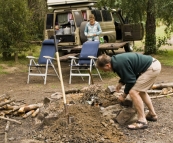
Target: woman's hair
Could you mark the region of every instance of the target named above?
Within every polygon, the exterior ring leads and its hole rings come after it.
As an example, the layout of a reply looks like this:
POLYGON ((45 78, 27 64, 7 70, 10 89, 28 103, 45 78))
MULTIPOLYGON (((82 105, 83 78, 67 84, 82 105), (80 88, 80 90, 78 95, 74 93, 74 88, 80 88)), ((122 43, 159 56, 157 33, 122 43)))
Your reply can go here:
POLYGON ((89 19, 95 19, 95 18, 94 14, 90 14, 89 17, 89 19))
POLYGON ((100 56, 99 56, 96 62, 96 66, 102 68, 107 64, 111 62, 111 57, 105 54, 104 54, 100 56))

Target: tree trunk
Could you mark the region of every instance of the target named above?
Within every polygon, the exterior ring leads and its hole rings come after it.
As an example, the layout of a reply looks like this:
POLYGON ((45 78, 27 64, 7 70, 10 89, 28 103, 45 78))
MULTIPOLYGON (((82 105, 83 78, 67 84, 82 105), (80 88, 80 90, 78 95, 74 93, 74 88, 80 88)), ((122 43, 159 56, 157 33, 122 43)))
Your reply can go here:
POLYGON ((15 61, 17 64, 18 60, 18 55, 17 51, 14 55, 15 61))
POLYGON ((147 12, 146 27, 146 31, 145 46, 145 54, 155 54, 157 50, 156 49, 156 34, 155 36, 156 28, 156 20, 155 5, 155 0, 148 0, 147 7, 147 12))

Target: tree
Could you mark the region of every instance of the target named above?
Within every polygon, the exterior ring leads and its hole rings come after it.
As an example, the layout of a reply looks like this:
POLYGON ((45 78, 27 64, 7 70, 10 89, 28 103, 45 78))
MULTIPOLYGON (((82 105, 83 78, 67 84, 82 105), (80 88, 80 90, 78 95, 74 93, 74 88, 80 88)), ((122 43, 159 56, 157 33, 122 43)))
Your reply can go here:
POLYGON ((29 11, 32 13, 31 20, 32 22, 33 20, 32 30, 31 30, 35 40, 42 39, 43 37, 44 23, 44 19, 47 12, 47 8, 46 1, 40 0, 27 0, 28 4, 29 11))
POLYGON ((145 31, 146 29, 145 38, 145 46, 144 50, 145 54, 156 54, 158 46, 157 48, 156 44, 157 46, 156 35, 156 22, 162 22, 167 25, 166 32, 168 35, 169 37, 170 32, 173 31, 172 26, 173 28, 173 4, 172 0, 163 0, 165 1, 159 0, 129 0, 109 0, 111 1, 105 0, 98 0, 99 6, 105 6, 105 5, 111 8, 119 8, 123 9, 123 11, 128 17, 132 18, 134 22, 141 22, 145 21, 145 31))
POLYGON ((22 0, 8 0, 4 1, 0 1, 1 8, 0 9, 0 15, 1 19, 0 28, 0 51, 2 54, 4 59, 6 59, 14 53, 15 55, 15 59, 17 62, 18 58, 18 53, 26 49, 28 44, 25 42, 32 38, 31 37, 30 34, 29 35, 31 25, 30 18, 30 14, 28 10, 26 2, 22 0))

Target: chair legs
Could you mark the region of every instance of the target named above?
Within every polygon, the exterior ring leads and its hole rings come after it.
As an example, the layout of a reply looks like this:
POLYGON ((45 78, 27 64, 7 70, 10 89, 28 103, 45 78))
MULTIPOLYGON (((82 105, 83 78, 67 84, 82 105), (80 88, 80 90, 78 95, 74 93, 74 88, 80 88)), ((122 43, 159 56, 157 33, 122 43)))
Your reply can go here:
POLYGON ((69 84, 71 84, 72 76, 81 76, 81 77, 84 82, 83 76, 88 76, 89 80, 88 78, 88 83, 90 86, 92 77, 90 76, 94 75, 98 75, 102 82, 102 79, 100 73, 96 67, 96 64, 93 58, 92 60, 91 58, 90 62, 89 69, 85 69, 90 71, 87 71, 91 73, 81 73, 79 67, 78 69, 73 69, 73 64, 75 66, 79 66, 80 68, 80 65, 77 65, 74 59, 71 59, 70 71, 69 84), (92 67, 95 66, 97 73, 98 74, 92 74, 92 67), (79 72, 77 73, 73 73, 74 70, 77 71, 79 72))
POLYGON ((31 58, 30 63, 28 70, 28 75, 27 84, 29 84, 30 76, 41 76, 42 77, 44 81, 44 86, 46 83, 47 79, 47 75, 54 75, 52 74, 48 74, 48 68, 49 64, 50 64, 54 71, 56 76, 57 76, 59 80, 60 80, 59 76, 55 68, 55 67, 50 59, 47 59, 46 66, 42 66, 45 68, 45 73, 42 73, 40 69, 40 65, 36 64, 34 60, 32 59, 31 58), (33 62, 35 68, 37 68, 38 72, 39 73, 31 73, 31 68, 33 62))

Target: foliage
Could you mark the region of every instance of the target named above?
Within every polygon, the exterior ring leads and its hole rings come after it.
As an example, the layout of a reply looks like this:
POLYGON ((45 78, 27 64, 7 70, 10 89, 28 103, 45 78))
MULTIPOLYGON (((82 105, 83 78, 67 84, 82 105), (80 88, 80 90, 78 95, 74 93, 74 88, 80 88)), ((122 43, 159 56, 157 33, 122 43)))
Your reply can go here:
POLYGON ((122 9, 124 14, 133 22, 144 22, 145 24, 146 35, 145 38, 145 53, 148 54, 155 54, 159 48, 158 46, 160 46, 161 42, 159 41, 155 41, 159 39, 159 38, 156 37, 155 29, 156 31, 156 19, 158 23, 159 22, 161 21, 161 22, 166 25, 165 33, 168 34, 164 37, 168 38, 170 35, 171 31, 173 31, 173 1, 171 0, 139 0, 113 0, 98 0, 98 6, 107 6, 111 8, 120 9, 122 9))
POLYGON ((33 21, 31 32, 32 36, 33 36, 33 40, 36 40, 43 39, 43 33, 44 25, 44 21, 45 15, 47 11, 46 1, 40 0, 26 0, 28 1, 28 5, 29 11, 30 11, 32 15, 30 21, 33 21))
POLYGON ((28 11, 27 6, 25 1, 17 0, 7 0, 5 1, 0 1, 1 8, 0 9, 0 18, 1 16, 0 31, 1 35, 0 36, 0 52, 3 53, 3 56, 6 57, 12 53, 19 52, 25 50, 27 43, 26 45, 26 41, 27 41, 31 38, 29 32, 29 28, 27 27, 31 27, 31 23, 29 20, 29 16, 30 16, 28 11))
POLYGON ((1 32, 0 39, 0 53, 2 53, 4 59, 6 60, 12 56, 13 53, 15 56, 15 60, 19 59, 18 58, 18 53, 25 51, 29 49, 29 42, 32 40, 37 40, 42 38, 43 36, 43 31, 44 25, 43 27, 44 16, 46 12, 46 1, 38 0, 37 1, 33 0, 8 0, 4 1, 0 1, 0 6, 1 4, 0 11, 0 34, 1 32))

